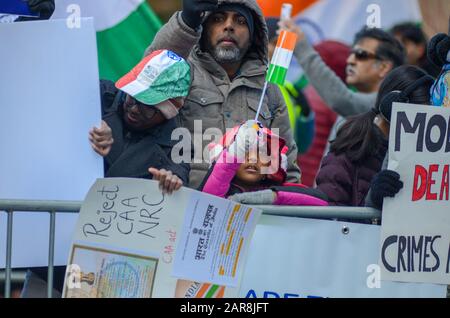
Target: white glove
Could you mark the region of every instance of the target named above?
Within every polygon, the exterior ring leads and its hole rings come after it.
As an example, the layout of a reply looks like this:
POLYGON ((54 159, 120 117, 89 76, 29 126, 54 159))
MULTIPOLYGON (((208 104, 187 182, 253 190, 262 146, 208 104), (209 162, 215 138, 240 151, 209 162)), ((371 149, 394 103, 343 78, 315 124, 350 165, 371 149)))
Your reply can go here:
POLYGON ((262 125, 258 122, 254 120, 249 120, 241 125, 233 141, 228 148, 229 153, 237 158, 239 163, 245 162, 246 154, 251 151, 257 151, 259 145, 263 144, 262 129, 262 125))
POLYGON ((276 199, 276 192, 273 191, 269 189, 265 190, 257 191, 253 192, 239 193, 228 197, 228 200, 231 200, 240 203, 246 204, 265 205, 272 205, 273 203, 276 199))

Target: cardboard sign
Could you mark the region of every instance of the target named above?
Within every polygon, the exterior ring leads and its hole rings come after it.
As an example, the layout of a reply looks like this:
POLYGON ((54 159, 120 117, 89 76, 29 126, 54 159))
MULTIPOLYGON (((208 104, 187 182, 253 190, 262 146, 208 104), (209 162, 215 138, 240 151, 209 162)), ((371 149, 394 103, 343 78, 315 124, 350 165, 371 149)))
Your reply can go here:
MULTIPOLYGON (((101 115, 96 37, 92 19, 84 19, 81 28, 68 29, 65 20, 23 22, 0 25, 0 58, 2 65, 0 76, 0 143, 3 154, 0 158, 0 199, 52 200, 82 200, 95 180, 103 175, 103 159, 91 149, 88 139, 88 130, 101 122, 101 115)), ((48 266, 49 215, 45 213, 14 213, 12 267, 48 266)), ((77 215, 73 214, 58 214, 56 222, 55 265, 62 265, 66 263, 77 215)), ((1 243, 6 232, 6 213, 0 213, 0 227, 1 243)), ((0 244, 0 269, 5 263, 5 244, 0 244)))
POLYGON ((397 171, 400 175, 405 187, 392 199, 387 197, 384 201, 382 227, 380 264, 382 267, 382 279, 407 282, 424 282, 442 284, 450 284, 450 198, 449 194, 450 180, 450 109, 439 107, 404 104, 394 103, 392 114, 391 129, 389 144, 389 169, 397 171))
POLYGON ((88 194, 80 212, 69 260, 64 293, 64 297, 137 297, 212 297, 227 297, 236 296, 250 239, 260 215, 260 210, 243 206, 224 199, 190 189, 183 188, 169 196, 161 194, 156 181, 142 179, 109 178, 98 180, 92 187, 88 194))

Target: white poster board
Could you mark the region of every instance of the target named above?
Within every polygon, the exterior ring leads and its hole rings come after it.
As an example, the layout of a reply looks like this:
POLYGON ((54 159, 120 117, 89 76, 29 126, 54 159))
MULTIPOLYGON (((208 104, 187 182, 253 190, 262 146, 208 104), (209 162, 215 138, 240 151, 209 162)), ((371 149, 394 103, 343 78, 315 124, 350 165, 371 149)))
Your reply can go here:
POLYGON ((394 103, 392 112, 391 129, 389 144, 389 169, 399 173, 404 184, 403 189, 392 199, 388 198, 384 200, 382 225, 380 264, 382 268, 382 279, 387 280, 409 282, 426 282, 442 284, 450 284, 450 202, 449 198, 450 176, 450 109, 437 107, 394 103))
POLYGON ((216 297, 225 297, 236 296, 250 240, 257 222, 261 214, 260 210, 184 187, 170 196, 162 194, 158 187, 158 182, 153 180, 121 178, 98 179, 90 190, 82 207, 76 228, 73 246, 70 254, 63 296, 71 298, 88 297, 96 298, 111 297, 143 298, 148 297, 206 297, 212 295, 216 297))
POLYGON ((341 298, 348 298, 441 297, 446 297, 446 286, 429 284, 388 282, 380 280, 380 269, 378 265, 380 230, 380 226, 311 219, 263 215, 260 219, 253 236, 244 273, 239 296, 251 298, 314 298, 318 297, 341 298))
MULTIPOLYGON (((83 200, 92 183, 103 174, 103 159, 91 150, 88 138, 88 130, 99 123, 101 116, 96 38, 92 19, 83 19, 80 28, 68 28, 65 20, 27 22, 0 24, 0 64, 0 143, 2 151, 0 158, 0 199, 63 200, 83 200)), ((13 224, 14 229, 12 267, 47 266, 48 259, 49 215, 45 213, 15 213, 13 224)), ((57 216, 55 254, 55 264, 61 265, 66 262, 77 215, 61 215, 57 216)), ((0 268, 5 266, 5 250, 6 214, 0 211, 0 268)))

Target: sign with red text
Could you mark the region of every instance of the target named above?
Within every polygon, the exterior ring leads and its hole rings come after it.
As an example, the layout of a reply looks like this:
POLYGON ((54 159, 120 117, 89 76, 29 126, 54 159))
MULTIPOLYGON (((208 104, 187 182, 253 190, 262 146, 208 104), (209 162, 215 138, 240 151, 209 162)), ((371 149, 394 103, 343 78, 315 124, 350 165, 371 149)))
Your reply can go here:
POLYGON ((382 270, 382 280, 446 284, 450 284, 450 202, 449 198, 450 170, 450 109, 439 107, 394 103, 393 107, 389 143, 389 169, 399 172, 405 187, 393 198, 384 199, 382 226, 380 263, 382 270))
POLYGON ((232 281, 236 287, 242 274, 246 251, 261 211, 245 207, 230 201, 183 187, 171 195, 165 195, 159 190, 157 182, 152 180, 121 178, 98 179, 91 188, 81 208, 68 263, 63 296, 70 298, 119 298, 180 297, 236 297, 237 288, 223 286, 232 281), (212 271, 199 276, 197 266, 205 266, 212 271), (245 228, 244 223, 252 225, 241 233, 235 229, 245 228), (182 268, 176 266, 178 259, 183 258, 182 268), (221 231, 229 224, 230 232, 221 231), (217 275, 210 274, 213 270, 217 271, 217 275), (226 250, 221 246, 226 242, 226 250))

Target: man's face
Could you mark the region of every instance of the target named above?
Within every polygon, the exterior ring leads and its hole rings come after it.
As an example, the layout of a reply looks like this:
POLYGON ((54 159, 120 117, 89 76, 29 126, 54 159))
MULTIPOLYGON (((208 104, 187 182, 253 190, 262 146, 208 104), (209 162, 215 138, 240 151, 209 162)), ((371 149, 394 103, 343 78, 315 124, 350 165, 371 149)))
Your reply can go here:
POLYGON ((381 82, 386 74, 386 62, 383 62, 376 54, 377 49, 379 44, 378 40, 370 38, 363 38, 353 46, 352 54, 347 58, 347 67, 346 71, 347 75, 346 80, 347 84, 351 85, 358 89, 360 92, 369 93, 376 92, 381 82))
POLYGON ((137 101, 133 98, 127 94, 125 101, 123 105, 123 119, 126 125, 130 130, 139 131, 144 131, 152 128, 160 124, 166 120, 165 118, 159 110, 153 106, 148 106, 141 103, 137 101))
POLYGON ((210 15, 205 25, 206 31, 206 48, 219 64, 226 63, 233 63, 240 62, 250 47, 250 35, 246 19, 238 13, 233 11, 226 11, 224 12, 215 12, 210 15))

